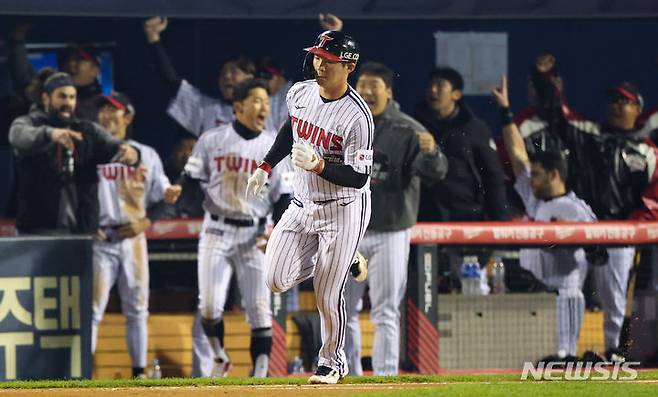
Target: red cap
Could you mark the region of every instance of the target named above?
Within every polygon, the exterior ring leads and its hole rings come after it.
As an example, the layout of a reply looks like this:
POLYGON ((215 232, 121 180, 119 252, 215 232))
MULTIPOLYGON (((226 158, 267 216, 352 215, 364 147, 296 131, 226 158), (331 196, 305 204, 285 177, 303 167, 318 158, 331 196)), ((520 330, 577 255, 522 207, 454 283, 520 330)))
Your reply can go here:
POLYGON ((131 101, 125 94, 114 91, 109 95, 102 97, 102 101, 105 101, 113 106, 118 109, 123 110, 131 114, 135 114, 135 110, 133 105, 132 105, 131 101))
POLYGON ((100 66, 100 64, 99 60, 81 47, 77 47, 75 51, 75 55, 78 59, 88 61, 100 66))
POLYGON ((614 100, 616 98, 622 97, 634 102, 638 103, 640 106, 644 106, 644 100, 637 87, 632 84, 628 82, 622 82, 616 86, 609 88, 607 92, 609 97, 614 100))

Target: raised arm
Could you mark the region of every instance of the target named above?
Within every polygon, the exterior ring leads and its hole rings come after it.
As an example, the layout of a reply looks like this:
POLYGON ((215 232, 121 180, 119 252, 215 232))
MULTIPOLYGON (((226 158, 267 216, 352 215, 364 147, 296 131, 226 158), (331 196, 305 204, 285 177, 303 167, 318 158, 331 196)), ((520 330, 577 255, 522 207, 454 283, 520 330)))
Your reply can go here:
POLYGON ((517 176, 525 171, 529 164, 529 160, 528 155, 523 138, 518 128, 512 119, 512 115, 510 109, 507 78, 504 74, 501 78, 501 86, 492 88, 492 95, 501 112, 503 141, 511 162, 514 174, 517 176))
POLYGON ((157 16, 147 19, 144 23, 144 30, 147 40, 150 45, 154 60, 160 73, 161 77, 172 90, 177 91, 181 84, 182 80, 178 75, 161 41, 161 33, 165 31, 168 24, 168 19, 157 16))

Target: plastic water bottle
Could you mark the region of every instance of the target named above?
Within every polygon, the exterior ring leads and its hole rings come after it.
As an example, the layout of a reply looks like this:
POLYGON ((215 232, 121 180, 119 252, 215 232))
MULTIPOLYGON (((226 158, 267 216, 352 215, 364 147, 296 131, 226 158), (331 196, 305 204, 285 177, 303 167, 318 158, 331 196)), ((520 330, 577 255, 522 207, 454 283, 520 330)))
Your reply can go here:
POLYGON ((471 282, 471 295, 482 295, 481 285, 481 270, 479 262, 477 256, 472 256, 471 262, 472 266, 470 284, 471 282))
POLYGON ((495 257, 493 265, 492 274, 492 288, 494 294, 503 294, 506 292, 505 279, 505 267, 503 262, 500 257, 495 257))
POLYGON ((303 361, 299 356, 295 356, 291 363, 290 364, 289 369, 289 373, 292 374, 300 374, 304 372, 303 365, 303 361))
POLYGON ((151 376, 152 379, 160 379, 162 378, 162 374, 161 367, 159 361, 156 357, 153 361, 152 366, 153 364, 153 370, 151 376))
POLYGON ((462 295, 472 295, 471 284, 470 282, 472 269, 471 262, 471 258, 472 257, 468 256, 463 257, 463 261, 461 269, 461 275, 460 279, 462 287, 462 295))

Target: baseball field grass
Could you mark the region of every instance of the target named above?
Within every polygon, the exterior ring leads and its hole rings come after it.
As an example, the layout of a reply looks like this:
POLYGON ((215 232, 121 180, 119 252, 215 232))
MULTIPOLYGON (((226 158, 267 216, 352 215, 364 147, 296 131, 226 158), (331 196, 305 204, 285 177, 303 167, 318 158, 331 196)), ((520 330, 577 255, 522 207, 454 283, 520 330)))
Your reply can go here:
POLYGON ((101 380, 17 381, 0 383, 0 394, 11 396, 71 396, 75 397, 92 396, 96 397, 115 396, 166 396, 177 397, 200 396, 267 396, 286 397, 309 396, 493 396, 556 396, 571 395, 579 397, 590 396, 602 397, 639 396, 658 396, 658 370, 639 371, 636 381, 545 381, 521 380, 519 374, 473 375, 410 375, 391 377, 346 377, 341 385, 306 385, 307 377, 273 378, 262 379, 242 378, 208 379, 168 378, 156 380, 101 380))

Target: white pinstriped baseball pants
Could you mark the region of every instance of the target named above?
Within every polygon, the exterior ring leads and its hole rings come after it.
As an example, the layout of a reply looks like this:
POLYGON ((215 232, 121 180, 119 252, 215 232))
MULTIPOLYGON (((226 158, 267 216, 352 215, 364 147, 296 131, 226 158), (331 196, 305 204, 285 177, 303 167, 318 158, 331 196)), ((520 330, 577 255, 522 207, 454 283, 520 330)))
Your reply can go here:
POLYGON ((363 375, 361 360, 361 331, 358 317, 362 306, 362 297, 367 283, 370 287, 369 296, 372 305, 370 315, 375 328, 375 333, 372 351, 372 363, 374 375, 387 376, 398 374, 400 342, 400 305, 406 290, 408 261, 410 249, 411 229, 406 229, 399 231, 367 231, 359 247, 359 252, 369 260, 368 277, 366 282, 359 283, 350 277, 345 294, 348 316, 348 325, 345 349, 350 369, 350 375, 363 375))
POLYGON ((93 283, 92 352, 96 350, 98 328, 107 306, 112 286, 117 282, 122 312, 126 318, 126 342, 133 367, 146 367, 147 355, 147 328, 149 289, 149 274, 147 244, 144 233, 133 238, 129 238, 116 242, 94 242, 93 249, 93 256, 94 278, 93 283))
POLYGON ((630 271, 633 265, 635 254, 635 247, 622 247, 620 248, 608 248, 609 262, 604 266, 595 267, 594 272, 597 291, 599 295, 604 313, 604 329, 605 349, 619 348, 619 341, 626 312, 626 307, 628 283, 630 271))
POLYGON ((520 249, 520 266, 531 272, 548 287, 557 292, 556 303, 556 352, 561 358, 568 355, 575 356, 577 351, 577 345, 584 316, 585 308, 584 296, 582 292, 587 265, 583 249, 564 248, 560 247, 548 249, 520 249))
POLYGON ((263 263, 263 254, 256 246, 256 238, 259 233, 259 226, 240 227, 213 220, 206 214, 199 242, 198 253, 198 269, 199 309, 204 319, 215 320, 222 318, 232 272, 236 272, 238 283, 242 297, 247 319, 251 329, 271 327, 272 321, 270 302, 271 296, 265 285, 265 275, 263 263))
POLYGON ((314 289, 321 322, 321 335, 323 344, 319 353, 319 366, 326 366, 338 371, 341 376, 347 375, 349 369, 344 350, 345 332, 347 321, 344 292, 350 266, 360 241, 364 234, 370 219, 371 205, 370 192, 364 192, 359 196, 318 203, 294 199, 274 229, 268 243, 265 256, 267 276, 266 281, 269 288, 275 292, 283 292, 309 278, 314 277, 314 289), (317 253, 317 264, 312 258, 317 253))

